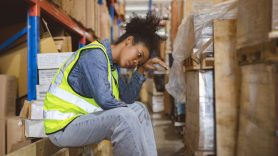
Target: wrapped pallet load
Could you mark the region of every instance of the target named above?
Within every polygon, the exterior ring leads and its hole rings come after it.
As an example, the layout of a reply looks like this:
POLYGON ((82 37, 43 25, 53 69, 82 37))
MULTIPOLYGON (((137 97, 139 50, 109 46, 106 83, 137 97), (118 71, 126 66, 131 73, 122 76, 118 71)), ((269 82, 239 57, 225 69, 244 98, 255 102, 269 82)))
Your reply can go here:
POLYGON ((187 84, 186 89, 191 91, 186 92, 187 101, 186 106, 186 115, 185 134, 186 136, 185 143, 188 150, 187 151, 189 155, 194 155, 194 153, 202 151, 213 151, 215 147, 214 142, 215 142, 214 138, 215 133, 214 132, 215 125, 214 120, 214 95, 213 88, 214 84, 213 79, 213 70, 208 70, 206 71, 191 71, 187 72, 186 76, 186 80, 187 84))

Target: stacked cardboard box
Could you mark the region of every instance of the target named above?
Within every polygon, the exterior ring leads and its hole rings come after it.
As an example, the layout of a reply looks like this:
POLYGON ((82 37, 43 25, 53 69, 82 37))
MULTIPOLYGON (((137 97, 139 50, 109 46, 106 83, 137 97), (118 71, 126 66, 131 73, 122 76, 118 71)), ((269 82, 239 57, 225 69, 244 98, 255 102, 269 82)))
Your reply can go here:
MULTIPOLYGON (((87 28, 94 30, 96 35, 97 36, 101 39, 109 39, 110 37, 110 29, 112 24, 111 20, 107 6, 106 1, 102 1, 102 2, 95 0, 82 0, 78 1, 70 0, 50 0, 59 7, 67 14, 72 17, 79 22, 84 26, 87 28)), ((124 2, 119 6, 124 6, 124 2)), ((123 14, 123 11, 119 12, 123 14)))
POLYGON ((55 44, 59 52, 67 52, 72 51, 72 43, 71 43, 72 41, 70 36, 55 36, 57 37, 53 37, 55 44))
POLYGON ((24 133, 25 125, 24 120, 18 116, 12 116, 14 117, 9 117, 6 122, 7 122, 7 131, 6 135, 7 139, 7 153, 13 152, 14 151, 29 144, 31 144, 31 140, 27 140, 25 137, 24 133))
POLYGON ((237 143, 237 151, 236 155, 241 156, 262 155, 275 156, 278 154, 276 141, 278 136, 275 136, 275 124, 277 123, 276 112, 277 114, 277 109, 275 105, 277 104, 277 82, 278 74, 277 65, 266 64, 260 63, 261 64, 256 64, 241 66, 241 73, 240 100, 239 123, 239 127, 237 143))
POLYGON ((12 76, 2 75, 0 75, 0 126, 0 154, 1 156, 8 152, 8 153, 20 147, 19 143, 20 144, 22 144, 22 141, 26 143, 26 139, 24 137, 24 124, 20 118, 16 116, 15 115, 16 106, 17 88, 16 77, 12 76))
POLYGON ((2 75, 0 75, 0 119, 0 155, 4 155, 6 151, 6 121, 9 115, 10 116, 15 116, 15 111, 16 103, 15 105, 16 99, 16 93, 17 87, 16 82, 16 78, 12 76, 2 75))
POLYGON ((275 125, 277 122, 277 74, 277 54, 272 46, 268 36, 271 29, 271 7, 273 12, 277 1, 265 0, 267 1, 251 0, 239 0, 239 15, 245 15, 243 16, 239 16, 237 22, 237 53, 241 54, 239 58, 241 63, 240 83, 239 120, 236 155, 240 156, 247 155, 267 155, 272 156, 277 155, 277 144, 274 143, 277 139, 277 134, 275 137, 275 131, 277 132, 275 125), (274 64, 267 60, 272 59, 276 60, 274 64), (252 60, 248 58, 255 58, 254 56, 260 56, 255 59, 252 60), (245 59, 241 58, 245 55, 245 59))
POLYGON ((236 143, 238 119, 239 97, 240 92, 239 87, 240 82, 239 81, 239 67, 237 55, 235 47, 236 47, 236 20, 215 20, 213 24, 214 30, 214 41, 215 73, 215 106, 216 128, 217 131, 216 136, 217 155, 233 156, 236 155, 236 143))
POLYGON ((36 90, 37 100, 33 101, 25 101, 24 106, 21 112, 21 117, 25 119, 25 136, 28 137, 33 137, 37 138, 46 137, 45 132, 44 134, 43 117, 43 102, 52 80, 56 73, 59 67, 63 65, 63 63, 74 53, 70 52, 66 52, 68 53, 50 53, 38 54, 37 59, 38 57, 38 61, 39 85, 36 86, 36 90))
MULTIPOLYGON (((27 95, 27 67, 27 54, 28 52, 26 43, 24 43, 12 48, 5 51, 0 55, 0 73, 3 74, 12 75, 16 77, 18 86, 18 96, 21 97, 27 95)), ((40 40, 40 51, 41 53, 52 52, 58 52, 52 37, 45 37, 40 40)))
POLYGON ((187 99, 186 104, 186 110, 185 137, 185 141, 186 145, 189 150, 187 151, 194 153, 198 151, 213 151, 215 147, 214 142, 214 134, 215 136, 214 129, 215 126, 214 121, 214 95, 213 88, 214 84, 213 79, 213 73, 212 69, 207 71, 188 71, 186 74, 186 80, 187 84, 186 89, 187 90, 186 95, 187 99))
POLYGON ((52 80, 56 73, 58 69, 66 60, 68 58, 72 55, 72 52, 68 52, 66 53, 52 53, 38 54, 38 61, 39 85, 36 86, 37 92, 37 100, 44 100, 44 98, 52 80))
POLYGON ((31 101, 31 102, 26 100, 22 109, 20 115, 21 118, 25 119, 25 136, 29 138, 40 138, 47 137, 45 134, 44 130, 43 121, 43 101, 31 101))

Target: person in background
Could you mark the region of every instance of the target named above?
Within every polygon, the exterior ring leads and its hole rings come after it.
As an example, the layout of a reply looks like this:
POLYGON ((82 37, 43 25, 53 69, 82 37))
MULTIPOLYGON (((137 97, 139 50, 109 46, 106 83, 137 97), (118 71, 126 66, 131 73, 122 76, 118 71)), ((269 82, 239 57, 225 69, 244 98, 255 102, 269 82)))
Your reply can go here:
POLYGON ((47 93, 44 103, 44 121, 45 131, 52 143, 61 147, 78 147, 100 142, 105 139, 111 140, 113 147, 113 154, 116 156, 156 156, 157 152, 151 120, 147 109, 144 104, 135 101, 139 94, 141 86, 145 79, 144 75, 144 71, 152 69, 155 70, 154 64, 159 64, 167 69, 166 64, 157 57, 152 57, 158 50, 160 38, 156 33, 159 28, 159 24, 160 20, 154 15, 148 14, 145 18, 135 16, 125 25, 125 33, 114 43, 111 45, 107 39, 101 42, 95 41, 76 51, 60 68, 56 74, 47 93), (131 78, 128 82, 118 76, 118 71, 120 67, 125 68, 135 69, 131 78))

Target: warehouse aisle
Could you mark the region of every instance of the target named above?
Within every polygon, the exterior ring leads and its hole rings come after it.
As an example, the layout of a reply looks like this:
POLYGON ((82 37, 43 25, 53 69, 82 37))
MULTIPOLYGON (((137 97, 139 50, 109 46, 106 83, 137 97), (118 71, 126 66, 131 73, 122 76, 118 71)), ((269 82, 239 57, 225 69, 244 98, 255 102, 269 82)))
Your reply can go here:
POLYGON ((156 143, 158 152, 158 156, 184 156, 184 149, 183 138, 178 132, 173 125, 170 119, 162 113, 152 113, 151 116, 154 128, 155 134, 156 143))

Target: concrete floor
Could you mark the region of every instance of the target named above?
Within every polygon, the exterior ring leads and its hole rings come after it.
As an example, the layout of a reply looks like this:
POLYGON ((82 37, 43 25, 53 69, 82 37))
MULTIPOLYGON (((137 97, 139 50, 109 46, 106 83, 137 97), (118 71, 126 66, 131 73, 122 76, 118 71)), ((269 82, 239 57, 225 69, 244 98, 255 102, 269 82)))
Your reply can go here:
POLYGON ((156 143, 158 152, 158 156, 184 156, 184 148, 183 137, 179 132, 173 125, 173 124, 169 117, 166 116, 161 113, 155 113, 151 114, 152 121, 154 128, 156 143))

